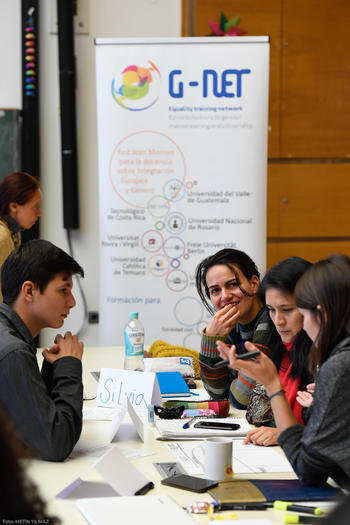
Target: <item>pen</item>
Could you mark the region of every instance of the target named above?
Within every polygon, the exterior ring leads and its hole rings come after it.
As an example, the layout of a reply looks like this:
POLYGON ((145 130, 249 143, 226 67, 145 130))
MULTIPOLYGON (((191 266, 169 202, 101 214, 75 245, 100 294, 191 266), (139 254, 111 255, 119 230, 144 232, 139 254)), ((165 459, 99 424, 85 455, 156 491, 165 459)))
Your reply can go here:
POLYGON ((220 418, 224 418, 224 416, 216 415, 211 415, 199 414, 194 416, 185 423, 184 424, 181 428, 186 429, 190 427, 191 423, 197 419, 201 419, 220 418))
POLYGON ((301 512, 309 514, 319 515, 324 514, 324 512, 321 508, 317 507, 302 505, 284 501, 276 500, 273 505, 273 508, 279 510, 286 510, 298 512, 301 512))
POLYGON ((313 524, 320 523, 324 520, 321 518, 313 516, 304 516, 292 514, 285 514, 284 519, 284 523, 291 524, 313 524))
POLYGON ((185 423, 184 424, 182 427, 184 429, 185 429, 189 428, 191 423, 196 420, 196 419, 201 416, 195 416, 193 417, 185 423))

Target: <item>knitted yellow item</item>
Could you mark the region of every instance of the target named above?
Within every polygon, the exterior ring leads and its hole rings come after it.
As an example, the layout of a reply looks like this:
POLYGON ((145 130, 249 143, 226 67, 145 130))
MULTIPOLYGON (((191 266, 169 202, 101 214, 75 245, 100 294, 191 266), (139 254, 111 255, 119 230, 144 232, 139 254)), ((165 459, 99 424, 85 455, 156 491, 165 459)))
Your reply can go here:
POLYGON ((199 354, 197 351, 184 347, 170 344, 165 342, 161 340, 155 340, 149 348, 148 352, 152 357, 157 358, 161 357, 188 356, 193 358, 193 365, 195 372, 195 376, 197 379, 200 378, 199 369, 199 354))

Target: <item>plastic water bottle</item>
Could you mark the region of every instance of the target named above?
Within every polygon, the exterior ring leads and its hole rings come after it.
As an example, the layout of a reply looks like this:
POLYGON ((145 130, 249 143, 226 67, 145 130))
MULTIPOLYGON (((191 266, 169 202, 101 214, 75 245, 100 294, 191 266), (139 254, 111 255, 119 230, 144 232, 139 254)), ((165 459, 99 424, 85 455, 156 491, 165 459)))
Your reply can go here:
POLYGON ((144 329, 143 325, 138 318, 138 312, 130 312, 130 318, 124 329, 125 348, 124 369, 129 370, 143 370, 142 362, 144 355, 144 329))

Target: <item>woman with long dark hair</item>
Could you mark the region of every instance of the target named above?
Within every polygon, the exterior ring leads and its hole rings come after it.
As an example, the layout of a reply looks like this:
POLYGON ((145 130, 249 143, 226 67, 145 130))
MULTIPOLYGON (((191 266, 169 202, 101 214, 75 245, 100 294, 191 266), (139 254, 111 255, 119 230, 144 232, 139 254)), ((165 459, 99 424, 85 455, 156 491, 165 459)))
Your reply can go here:
MULTIPOLYGON (((0 268, 7 257, 11 252, 21 244, 21 230, 30 229, 37 221, 41 214, 41 193, 38 180, 27 173, 23 172, 14 172, 6 176, 0 183, 0 268)), ((0 290, 0 300, 2 300, 1 288, 0 290)))
MULTIPOLYGON (((297 308, 293 295, 296 284, 299 279, 311 265, 310 261, 297 257, 289 257, 273 266, 264 276, 259 289, 259 294, 264 302, 271 318, 282 341, 283 347, 280 353, 275 355, 275 362, 282 385, 285 391, 286 397, 296 419, 299 423, 304 424, 306 416, 306 410, 298 401, 298 392, 305 389, 313 380, 313 376, 309 370, 309 354, 312 342, 303 329, 303 317, 297 308)), ((251 442, 258 445, 275 445, 278 441, 278 429, 271 425, 263 426, 248 432, 245 443, 251 442)))
MULTIPOLYGON (((318 485, 323 484, 329 476, 342 486, 350 486, 350 412, 349 408, 350 384, 350 260, 347 256, 337 255, 321 261, 311 266, 300 279, 297 284, 294 295, 297 306, 302 314, 304 329, 314 343, 310 358, 315 360, 319 368, 313 400, 305 426, 298 424, 285 396, 284 390, 275 365, 267 356, 261 352, 256 361, 244 362, 237 359, 235 346, 229 347, 220 341, 216 342, 221 357, 230 360, 231 367, 247 374, 264 385, 269 396, 279 434, 279 442, 300 480, 303 484, 318 485)), ((256 348, 250 341, 245 345, 248 352, 256 348)))

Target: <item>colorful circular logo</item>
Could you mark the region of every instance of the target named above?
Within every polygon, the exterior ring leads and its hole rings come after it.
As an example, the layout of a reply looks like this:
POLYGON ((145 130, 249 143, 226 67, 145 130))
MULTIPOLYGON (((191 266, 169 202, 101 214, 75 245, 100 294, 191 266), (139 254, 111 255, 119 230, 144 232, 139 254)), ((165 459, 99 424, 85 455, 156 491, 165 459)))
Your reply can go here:
POLYGON ((116 87, 116 80, 112 79, 111 90, 114 100, 122 107, 131 111, 141 111, 149 108, 158 100, 159 96, 161 77, 160 72, 154 63, 149 60, 146 60, 151 67, 140 67, 136 65, 128 65, 122 72, 121 86, 116 87))

